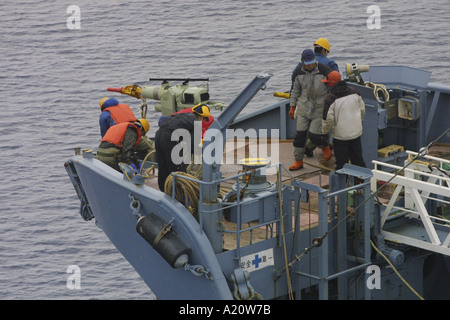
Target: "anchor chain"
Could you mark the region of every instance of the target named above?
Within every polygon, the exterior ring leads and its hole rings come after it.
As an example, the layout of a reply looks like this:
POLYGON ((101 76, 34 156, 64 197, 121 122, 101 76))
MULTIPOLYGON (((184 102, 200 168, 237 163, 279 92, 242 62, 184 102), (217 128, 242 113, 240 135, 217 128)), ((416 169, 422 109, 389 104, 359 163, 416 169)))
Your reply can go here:
POLYGON ((234 270, 233 274, 231 275, 231 279, 234 286, 234 290, 233 293, 234 297, 238 300, 262 300, 262 296, 254 290, 250 283, 250 279, 249 272, 239 268, 234 270))

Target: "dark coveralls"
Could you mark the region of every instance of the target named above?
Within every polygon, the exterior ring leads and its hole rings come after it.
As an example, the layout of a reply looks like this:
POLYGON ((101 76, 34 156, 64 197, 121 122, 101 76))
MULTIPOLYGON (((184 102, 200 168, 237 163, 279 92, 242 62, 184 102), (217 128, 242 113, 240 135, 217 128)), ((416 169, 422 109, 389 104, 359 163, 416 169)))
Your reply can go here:
POLYGON ((194 150, 194 122, 199 121, 193 113, 176 113, 173 114, 160 124, 160 128, 155 135, 155 144, 158 166, 158 185, 160 190, 164 192, 164 185, 167 178, 172 172, 179 171, 186 172, 186 169, 189 163, 183 162, 179 164, 175 164, 172 158, 172 150, 176 145, 182 141, 182 137, 176 141, 172 141, 172 133, 177 129, 185 129, 191 134, 191 155, 194 150))
MULTIPOLYGON (((132 164, 137 165, 138 163, 137 159, 135 156, 135 152, 137 148, 136 142, 140 139, 142 141, 142 132, 130 123, 125 122, 113 126, 108 130, 112 130, 111 132, 119 131, 121 127, 127 127, 125 131, 122 132, 123 136, 119 138, 120 141, 116 144, 108 141, 104 141, 105 137, 102 140, 98 149, 96 158, 120 172, 122 171, 117 163, 123 162, 131 165, 132 164)), ((146 152, 150 152, 152 150, 147 146, 146 152)))

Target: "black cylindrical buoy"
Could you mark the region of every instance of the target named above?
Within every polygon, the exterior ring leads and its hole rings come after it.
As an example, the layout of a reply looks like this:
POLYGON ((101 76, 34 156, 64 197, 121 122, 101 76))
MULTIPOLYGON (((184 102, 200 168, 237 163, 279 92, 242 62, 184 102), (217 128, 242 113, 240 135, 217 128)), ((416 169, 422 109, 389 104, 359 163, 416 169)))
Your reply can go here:
POLYGON ((155 243, 155 240, 164 228, 166 224, 163 219, 154 214, 148 214, 150 215, 140 217, 137 222, 136 229, 139 234, 174 268, 178 268, 181 267, 188 262, 188 256, 191 250, 175 233, 173 230, 170 230, 155 243))

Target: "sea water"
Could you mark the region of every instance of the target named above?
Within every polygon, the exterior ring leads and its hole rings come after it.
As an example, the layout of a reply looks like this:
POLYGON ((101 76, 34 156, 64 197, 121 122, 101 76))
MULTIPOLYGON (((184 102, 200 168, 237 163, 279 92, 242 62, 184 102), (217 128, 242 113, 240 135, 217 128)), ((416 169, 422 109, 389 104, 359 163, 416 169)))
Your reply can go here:
MULTIPOLYGON (((342 73, 347 62, 372 65, 403 65, 431 71, 431 81, 450 84, 449 2, 445 0, 413 1, 310 1, 290 0, 284 1, 240 0, 204 1, 197 0, 173 1, 40 1, 3 2, 0 6, 0 77, 1 81, 0 152, 1 161, 0 208, 0 299, 154 299, 153 293, 93 221, 85 222, 79 215, 80 203, 63 165, 77 147, 96 149, 100 141, 100 131, 98 123, 100 99, 108 95, 128 104, 138 113, 139 100, 106 91, 107 87, 117 87, 146 82, 150 77, 201 78, 208 77, 211 99, 229 104, 256 75, 263 73, 273 74, 265 90, 260 92, 242 113, 276 102, 273 92, 289 90, 291 73, 299 60, 301 51, 311 47, 316 38, 325 37, 332 43, 329 57, 337 61, 342 73), (71 281, 76 274, 79 282, 71 281)), ((153 107, 154 101, 149 101, 150 137, 154 134, 158 117, 153 107)))

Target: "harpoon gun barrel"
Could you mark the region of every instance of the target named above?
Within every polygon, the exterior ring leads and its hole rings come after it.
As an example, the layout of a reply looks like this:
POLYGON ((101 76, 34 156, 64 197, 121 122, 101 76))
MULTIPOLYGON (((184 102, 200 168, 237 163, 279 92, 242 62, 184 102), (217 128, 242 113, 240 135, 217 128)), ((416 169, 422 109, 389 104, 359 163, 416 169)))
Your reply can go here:
POLYGON ((155 103, 155 110, 162 113, 164 115, 170 115, 183 109, 191 108, 200 103, 208 104, 208 107, 222 110, 225 106, 222 102, 218 102, 209 100, 210 96, 208 86, 204 84, 198 86, 192 87, 189 86, 189 81, 209 81, 209 78, 150 78, 149 81, 163 81, 159 86, 153 86, 145 85, 141 86, 137 84, 117 88, 115 87, 110 87, 106 89, 109 91, 124 94, 143 100, 150 99, 160 101, 155 103), (171 86, 169 81, 185 81, 180 85, 171 86))
POLYGON ((106 89, 108 90, 106 91, 117 92, 141 99, 142 98, 141 93, 142 89, 139 85, 135 84, 136 85, 131 85, 119 88, 114 88, 110 87, 106 89))

